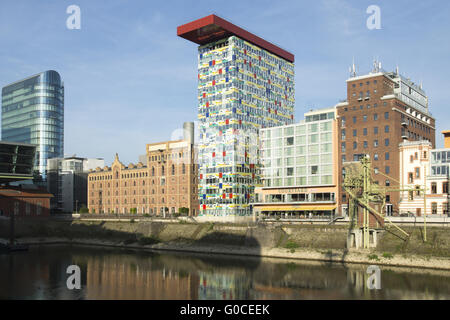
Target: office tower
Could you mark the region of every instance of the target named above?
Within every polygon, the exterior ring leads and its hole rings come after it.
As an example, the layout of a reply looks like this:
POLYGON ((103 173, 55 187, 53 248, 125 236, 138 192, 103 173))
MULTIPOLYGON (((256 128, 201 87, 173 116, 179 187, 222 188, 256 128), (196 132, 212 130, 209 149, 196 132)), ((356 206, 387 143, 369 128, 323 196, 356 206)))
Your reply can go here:
POLYGON ((198 212, 198 175, 196 160, 196 148, 194 144, 193 123, 185 123, 183 140, 159 142, 146 145, 146 164, 140 162, 136 164, 131 163, 127 166, 121 163, 117 154, 111 167, 106 166, 102 168, 98 167, 88 175, 88 208, 91 213, 142 214, 148 214, 162 216, 177 214, 195 216, 198 212))
POLYGON ((64 85, 59 74, 55 71, 50 70, 38 74, 17 82, 5 86, 2 90, 2 140, 7 141, 33 144, 37 146, 34 170, 38 171, 45 180, 45 172, 48 158, 63 157, 64 149, 64 85))
POLYGON ((179 36, 198 44, 198 78, 199 160, 199 195, 200 207, 199 216, 209 220, 232 221, 251 216, 255 185, 260 180, 258 154, 258 130, 262 128, 293 123, 294 105, 294 55, 214 15, 211 15, 178 27, 177 32, 179 36))
POLYGON ((299 218, 303 217, 332 218, 337 212, 339 196, 338 179, 338 157, 336 135, 337 130, 336 119, 336 107, 323 109, 315 110, 305 113, 305 119, 295 124, 261 129, 260 133, 261 141, 261 154, 262 178, 265 186, 256 188, 257 199, 254 204, 254 210, 260 218, 265 217, 299 218))
POLYGON ((51 204, 50 208, 52 213, 71 213, 76 212, 81 208, 87 208, 87 176, 90 170, 100 167, 104 167, 104 159, 96 158, 87 159, 73 156, 65 158, 52 158, 47 160, 47 190, 54 196, 51 200, 51 204))
MULTIPOLYGON (((387 72, 381 69, 379 63, 375 61, 373 70, 369 74, 358 75, 353 71, 347 82, 347 101, 337 104, 338 116, 338 124, 340 132, 338 136, 341 179, 342 184, 345 173, 343 163, 351 161, 358 161, 363 155, 368 154, 372 162, 373 174, 373 180, 381 186, 393 187, 398 186, 400 165, 399 152, 399 144, 405 141, 413 141, 426 140, 431 142, 433 148, 435 144, 435 120, 429 111, 428 104, 428 99, 421 85, 416 84, 399 74, 398 69, 394 72, 387 72)), ((387 192, 386 199, 386 215, 398 215, 399 191, 387 192)), ((347 213, 348 194, 342 193, 342 214, 347 213)))

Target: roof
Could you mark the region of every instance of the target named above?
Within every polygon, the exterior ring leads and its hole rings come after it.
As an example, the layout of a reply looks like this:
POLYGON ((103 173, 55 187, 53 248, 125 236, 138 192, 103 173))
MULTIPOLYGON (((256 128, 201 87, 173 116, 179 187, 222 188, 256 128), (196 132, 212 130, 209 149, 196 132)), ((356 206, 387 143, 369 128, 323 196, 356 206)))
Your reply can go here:
POLYGON ((291 53, 257 36, 223 19, 213 14, 202 18, 177 27, 177 35, 188 40, 201 45, 216 41, 233 35, 252 43, 274 54, 291 62, 294 62, 294 55, 291 53))
POLYGON ((51 198, 54 196, 53 195, 43 188, 38 188, 34 189, 24 188, 20 186, 0 186, 0 196, 11 197, 16 197, 37 198, 35 197, 44 198, 51 198))

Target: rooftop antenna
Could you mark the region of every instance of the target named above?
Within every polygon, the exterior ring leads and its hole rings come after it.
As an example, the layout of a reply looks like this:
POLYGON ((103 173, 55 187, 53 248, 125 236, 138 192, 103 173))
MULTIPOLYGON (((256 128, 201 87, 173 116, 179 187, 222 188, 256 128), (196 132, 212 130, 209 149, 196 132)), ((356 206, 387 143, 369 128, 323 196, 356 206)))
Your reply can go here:
POLYGON ((354 60, 354 56, 352 60, 352 65, 349 69, 350 75, 350 77, 356 77, 357 72, 356 67, 354 60))
POLYGON ((377 73, 380 72, 381 68, 381 61, 380 63, 376 57, 373 62, 373 73, 377 73))
POLYGON ((399 75, 399 67, 397 64, 395 71, 396 75, 399 75))

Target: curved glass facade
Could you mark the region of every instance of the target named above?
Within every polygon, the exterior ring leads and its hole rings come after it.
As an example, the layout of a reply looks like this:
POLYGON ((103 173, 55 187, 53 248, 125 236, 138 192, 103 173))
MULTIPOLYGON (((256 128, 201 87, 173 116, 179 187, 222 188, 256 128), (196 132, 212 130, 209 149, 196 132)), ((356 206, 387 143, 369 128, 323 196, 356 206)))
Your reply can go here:
POLYGON ((43 178, 46 179, 45 172, 48 158, 63 157, 64 151, 64 85, 59 74, 55 71, 49 70, 6 86, 2 90, 2 140, 16 142, 35 144, 37 147, 36 151, 35 170, 39 171, 43 178))

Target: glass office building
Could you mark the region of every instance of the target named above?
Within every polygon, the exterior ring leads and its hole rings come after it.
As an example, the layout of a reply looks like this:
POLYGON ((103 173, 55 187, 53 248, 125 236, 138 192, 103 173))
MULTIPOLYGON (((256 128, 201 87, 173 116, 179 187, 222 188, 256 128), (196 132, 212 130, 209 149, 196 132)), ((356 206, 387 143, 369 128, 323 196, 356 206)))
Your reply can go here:
POLYGON ((333 155, 333 126, 335 119, 335 108, 322 110, 305 114, 305 121, 295 124, 285 126, 261 129, 261 157, 264 185, 266 187, 322 186, 329 186, 335 184, 333 176, 336 155, 333 155))
POLYGON ((7 141, 33 144, 37 146, 36 153, 34 170, 39 172, 45 180, 46 174, 47 159, 57 157, 63 157, 64 151, 64 85, 59 74, 55 71, 49 70, 3 87, 2 92, 2 140, 7 141))

